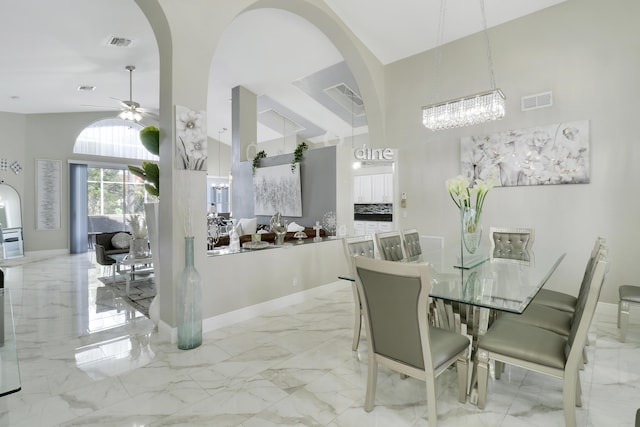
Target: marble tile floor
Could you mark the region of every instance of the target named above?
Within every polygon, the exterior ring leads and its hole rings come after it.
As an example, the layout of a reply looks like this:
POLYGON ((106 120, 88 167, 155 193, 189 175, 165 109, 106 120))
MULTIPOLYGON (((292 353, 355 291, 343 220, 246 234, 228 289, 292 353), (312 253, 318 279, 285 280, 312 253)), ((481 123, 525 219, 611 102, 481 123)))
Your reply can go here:
MULTIPOLYGON (((332 283, 306 302, 205 334, 202 347, 184 352, 158 336, 151 322, 107 293, 97 278, 103 273, 88 253, 47 259, 6 268, 6 287, 10 289, 14 309, 23 391, 0 398, 0 426, 306 426, 429 426, 426 417, 426 393, 422 382, 410 378, 405 380, 381 367, 375 409, 367 414, 363 408, 367 372, 365 336, 357 352, 351 351, 353 305, 350 285, 340 282, 332 283)), ((633 312, 627 343, 618 342, 615 305, 601 304, 592 327, 588 352, 589 362, 581 374, 584 406, 577 409, 579 426, 631 426, 640 403, 640 309, 633 312)), ((457 402, 455 370, 449 370, 437 379, 439 426, 563 426, 561 381, 508 366, 500 381, 491 380, 486 410, 457 402)))

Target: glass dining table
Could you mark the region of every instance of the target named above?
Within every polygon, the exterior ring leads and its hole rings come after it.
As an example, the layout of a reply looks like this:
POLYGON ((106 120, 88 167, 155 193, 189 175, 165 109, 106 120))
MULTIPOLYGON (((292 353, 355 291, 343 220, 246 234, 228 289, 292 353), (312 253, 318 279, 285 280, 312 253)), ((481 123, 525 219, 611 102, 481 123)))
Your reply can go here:
POLYGON ((3 310, 0 314, 0 322, 2 322, 0 329, 0 397, 17 392, 21 390, 21 384, 18 360, 14 325, 10 292, 8 289, 0 288, 0 310, 3 310))
MULTIPOLYGON (((431 321, 435 326, 456 331, 469 336, 471 340, 472 358, 474 362, 478 338, 486 332, 492 321, 502 312, 523 313, 539 291, 546 283, 566 255, 560 251, 544 251, 539 254, 529 252, 524 260, 491 257, 489 248, 479 248, 479 252, 474 255, 477 260, 472 268, 459 268, 460 253, 453 248, 446 249, 426 252, 418 256, 407 258, 398 262, 428 263, 430 268, 431 284, 431 300, 430 307, 431 321)), ((475 362, 469 382, 470 402, 475 403, 477 396, 474 386, 475 380, 475 362)), ((354 282, 354 278, 348 274, 338 278, 354 282)))

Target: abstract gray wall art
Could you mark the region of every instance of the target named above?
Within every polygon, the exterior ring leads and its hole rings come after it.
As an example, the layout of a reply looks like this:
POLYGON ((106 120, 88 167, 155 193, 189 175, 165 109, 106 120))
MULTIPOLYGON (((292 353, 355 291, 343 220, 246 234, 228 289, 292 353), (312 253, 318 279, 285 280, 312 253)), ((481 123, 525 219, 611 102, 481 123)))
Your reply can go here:
POLYGON ((291 164, 286 164, 275 166, 257 168, 253 179, 254 185, 254 215, 272 215, 277 212, 280 212, 282 216, 295 217, 302 217, 302 211, 301 186, 300 173, 300 164, 298 163, 294 171, 291 170, 291 164))

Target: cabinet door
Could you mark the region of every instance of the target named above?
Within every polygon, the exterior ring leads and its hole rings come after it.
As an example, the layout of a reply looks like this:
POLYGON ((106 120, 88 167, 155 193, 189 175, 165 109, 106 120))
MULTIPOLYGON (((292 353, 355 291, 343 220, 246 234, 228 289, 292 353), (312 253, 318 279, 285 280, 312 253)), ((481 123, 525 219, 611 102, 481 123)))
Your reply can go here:
POLYGON ((383 202, 388 203, 392 203, 394 199, 393 176, 390 172, 389 174, 383 174, 383 202))
POLYGON ((370 179, 371 195, 370 203, 393 203, 393 174, 387 173, 389 174, 378 174, 366 176, 370 179))
POLYGON ((372 191, 372 203, 379 203, 384 202, 384 174, 371 175, 372 191))
POLYGON ((393 223, 391 222, 378 222, 378 231, 381 232, 388 232, 393 231, 393 223))
POLYGON ((371 176, 367 175, 363 175, 359 176, 354 176, 354 203, 372 203, 372 189, 371 176))

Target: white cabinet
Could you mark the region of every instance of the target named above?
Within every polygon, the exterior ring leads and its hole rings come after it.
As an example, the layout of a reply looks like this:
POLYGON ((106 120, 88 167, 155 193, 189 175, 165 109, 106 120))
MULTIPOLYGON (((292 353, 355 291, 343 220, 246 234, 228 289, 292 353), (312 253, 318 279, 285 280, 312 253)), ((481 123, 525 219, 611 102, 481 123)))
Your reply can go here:
POLYGON ((393 203, 393 174, 389 173, 383 173, 385 174, 363 175, 358 175, 354 176, 354 203, 393 203))
POLYGON ((373 237, 374 233, 393 231, 394 227, 394 222, 376 221, 354 221, 354 235, 356 236, 369 235, 373 237))

